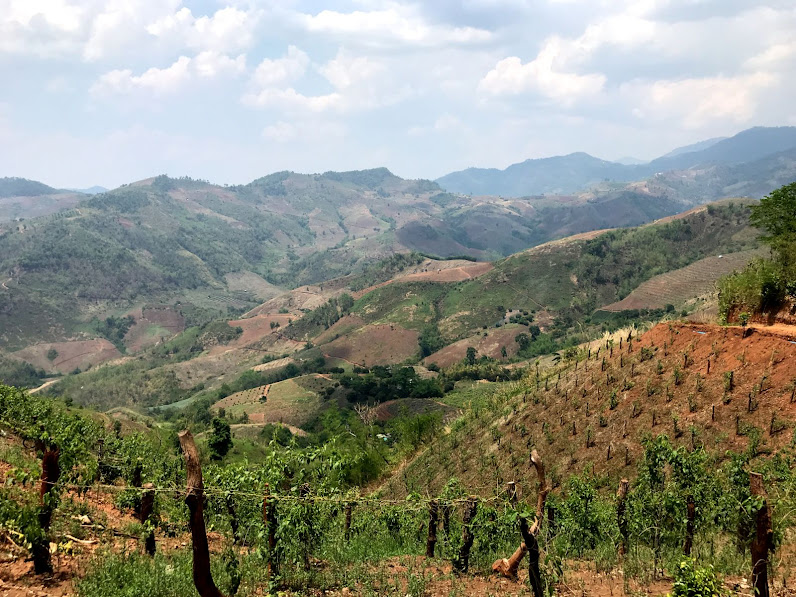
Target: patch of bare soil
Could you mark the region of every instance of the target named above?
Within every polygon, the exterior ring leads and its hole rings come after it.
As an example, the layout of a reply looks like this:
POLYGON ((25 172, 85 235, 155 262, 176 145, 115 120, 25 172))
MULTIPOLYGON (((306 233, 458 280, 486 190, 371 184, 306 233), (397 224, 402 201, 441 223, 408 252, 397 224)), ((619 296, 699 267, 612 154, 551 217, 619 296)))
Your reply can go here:
POLYGON ((340 359, 350 363, 368 366, 384 364, 398 363, 418 353, 418 341, 419 333, 413 330, 409 330, 393 324, 382 325, 369 325, 350 335, 336 339, 324 346, 324 351, 328 356, 340 359))
POLYGON ((429 356, 424 360, 424 364, 435 364, 443 368, 448 367, 464 359, 468 348, 472 346, 476 349, 478 355, 484 355, 498 360, 502 359, 502 348, 506 348, 508 357, 516 356, 519 346, 515 339, 518 334, 528 332, 526 327, 501 327, 458 341, 429 356))
POLYGON ((51 343, 43 343, 28 347, 16 352, 10 355, 25 361, 38 368, 53 372, 68 373, 77 368, 84 370, 90 365, 94 366, 120 357, 121 353, 107 339, 93 339, 51 343), (51 361, 46 357, 50 349, 56 349, 57 357, 51 361))

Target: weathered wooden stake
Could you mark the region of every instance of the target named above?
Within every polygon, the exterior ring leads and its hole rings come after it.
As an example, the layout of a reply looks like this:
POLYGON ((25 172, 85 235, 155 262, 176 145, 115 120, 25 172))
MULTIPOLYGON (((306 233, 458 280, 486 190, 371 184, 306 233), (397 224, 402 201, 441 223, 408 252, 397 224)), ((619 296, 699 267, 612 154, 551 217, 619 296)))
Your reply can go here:
POLYGON ((267 566, 268 578, 272 579, 274 575, 278 574, 278 565, 276 557, 276 530, 278 523, 276 515, 275 500, 270 499, 270 489, 269 484, 266 484, 263 502, 263 519, 267 534, 267 543, 268 547, 267 556, 267 566))
POLYGON ((686 537, 684 547, 684 553, 686 556, 690 556, 692 550, 694 535, 695 504, 693 495, 687 495, 687 514, 686 537))
POLYGON ((143 486, 144 490, 142 494, 139 518, 141 522, 147 528, 145 540, 145 550, 148 555, 155 556, 156 546, 154 528, 151 524, 150 519, 154 509, 155 487, 153 483, 148 483, 143 486))
POLYGON ((55 488, 61 473, 59 461, 60 451, 57 447, 45 447, 43 442, 37 442, 37 447, 43 451, 38 520, 45 537, 33 543, 32 548, 32 557, 34 564, 34 570, 36 574, 52 573, 48 537, 53 511, 53 500, 49 495, 55 488))
POLYGON ((472 529, 472 522, 477 512, 478 500, 476 496, 470 496, 466 502, 462 523, 463 527, 462 536, 462 544, 460 548, 458 556, 453 562, 453 566, 456 571, 462 573, 466 573, 469 568, 469 559, 470 553, 474 540, 474 535, 472 529))
POLYGON ((345 505, 344 514, 345 518, 344 527, 344 535, 345 541, 347 544, 350 540, 350 533, 352 518, 352 503, 348 501, 345 505))
POLYGON ((769 554, 774 548, 771 516, 767 501, 767 494, 764 487, 762 474, 750 472, 750 487, 752 496, 759 499, 762 504, 756 514, 756 533, 751 545, 752 567, 752 581, 755 597, 769 597, 768 570, 769 554))
POLYGON ((433 558, 436 544, 437 542, 437 530, 439 515, 439 502, 435 499, 430 501, 429 506, 429 522, 426 549, 426 558, 433 558))
POLYGON ((210 567, 209 549, 203 512, 204 506, 203 480, 199 455, 192 435, 189 430, 184 430, 177 435, 185 458, 187 487, 185 501, 190 513, 189 524, 192 537, 193 567, 193 580, 200 597, 223 597, 222 593, 218 590, 213 580, 210 567))
POLYGON ((628 527, 626 513, 626 505, 625 501, 629 488, 629 480, 624 478, 620 481, 617 493, 617 520, 620 533, 620 542, 618 550, 619 557, 623 557, 627 553, 628 543, 628 527))

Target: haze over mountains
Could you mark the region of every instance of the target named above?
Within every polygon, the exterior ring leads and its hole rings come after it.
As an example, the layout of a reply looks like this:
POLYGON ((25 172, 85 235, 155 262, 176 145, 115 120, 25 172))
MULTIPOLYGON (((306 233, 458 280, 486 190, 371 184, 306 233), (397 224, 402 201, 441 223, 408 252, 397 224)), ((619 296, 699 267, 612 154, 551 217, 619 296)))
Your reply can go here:
POLYGON ((581 152, 548 158, 526 160, 501 170, 493 168, 470 168, 443 176, 436 181, 448 191, 476 195, 496 194, 513 197, 530 195, 572 193, 594 184, 605 181, 628 182, 649 177, 657 173, 674 170, 705 169, 717 166, 728 166, 755 161, 796 148, 796 127, 778 127, 772 128, 756 127, 742 132, 730 138, 714 138, 674 150, 645 164, 624 164, 602 160, 581 152))

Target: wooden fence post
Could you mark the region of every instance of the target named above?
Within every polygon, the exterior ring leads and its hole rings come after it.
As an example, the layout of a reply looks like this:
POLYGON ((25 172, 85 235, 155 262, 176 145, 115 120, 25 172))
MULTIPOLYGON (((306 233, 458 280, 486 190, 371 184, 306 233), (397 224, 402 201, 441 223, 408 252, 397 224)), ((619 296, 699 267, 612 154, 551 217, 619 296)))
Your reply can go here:
POLYGON ((36 574, 52 573, 48 536, 52 517, 54 502, 54 490, 61 473, 59 461, 60 451, 58 447, 52 446, 44 446, 43 442, 37 441, 37 448, 43 451, 38 522, 45 536, 32 544, 32 556, 34 564, 34 570, 36 574))
POLYGON ((156 550, 155 533, 150 520, 154 509, 155 487, 153 483, 148 483, 143 486, 144 490, 142 494, 139 518, 141 522, 146 527, 145 550, 148 555, 154 556, 156 550))
POLYGON ((439 515, 439 505, 438 500, 434 499, 429 502, 429 522, 426 546, 426 558, 433 558, 436 544, 437 542, 437 530, 439 515))
POLYGON ((627 553, 628 543, 628 529, 626 513, 626 498, 629 488, 629 480, 624 478, 620 482, 617 493, 617 521, 620 534, 620 544, 618 550, 618 554, 621 558, 627 553))
POLYGON ((203 512, 204 506, 203 484, 201 466, 198 452, 192 435, 189 430, 183 430, 178 435, 186 463, 186 475, 187 487, 185 502, 189 509, 190 515, 189 522, 192 538, 193 566, 193 580, 200 597, 223 597, 222 593, 218 590, 213 580, 210 567, 209 549, 203 512))
POLYGON ((761 505, 756 515, 756 533, 751 545, 752 569, 752 582, 756 597, 769 597, 768 568, 769 552, 773 550, 773 532, 770 512, 767 501, 767 494, 764 487, 762 474, 750 472, 750 487, 752 496, 761 500, 761 505))
POLYGON ((694 527, 695 513, 695 503, 692 495, 687 495, 687 514, 686 537, 684 548, 684 554, 690 557, 692 549, 695 529, 694 527))
POLYGON ((344 533, 345 541, 347 544, 350 540, 350 533, 352 518, 352 503, 348 501, 345 505, 345 514, 344 533))
POLYGON ((477 508, 478 504, 477 497, 472 496, 467 499, 463 517, 463 521, 462 544, 457 558, 453 563, 453 567, 457 572, 466 573, 469 568, 469 556, 474 540, 474 536, 471 526, 477 512, 477 508))
POLYGON ((267 536, 267 543, 268 547, 267 556, 267 567, 269 582, 278 572, 278 566, 276 556, 276 534, 277 520, 275 506, 275 499, 270 499, 270 487, 267 483, 265 486, 265 493, 263 503, 263 519, 267 536))

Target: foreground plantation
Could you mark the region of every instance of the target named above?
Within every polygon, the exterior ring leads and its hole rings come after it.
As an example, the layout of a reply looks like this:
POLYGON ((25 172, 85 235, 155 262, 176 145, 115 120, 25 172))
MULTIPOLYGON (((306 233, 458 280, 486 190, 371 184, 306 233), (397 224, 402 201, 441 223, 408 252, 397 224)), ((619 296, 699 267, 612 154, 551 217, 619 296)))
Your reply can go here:
MULTIPOLYGON (((773 518, 773 539, 780 555, 770 563, 771 585, 779 592, 791 574, 792 561, 794 421, 791 399, 795 374, 791 338, 735 328, 663 324, 641 336, 627 333, 570 353, 550 368, 529 368, 522 379, 463 394, 467 408, 448 433, 422 432, 431 415, 400 418, 389 428, 397 444, 389 446, 375 436, 385 425, 373 419, 349 420, 338 428, 328 419, 323 443, 280 441, 275 433, 259 464, 202 458, 206 520, 214 581, 225 595, 259 595, 272 589, 301 594, 423 595, 532 594, 523 563, 518 581, 492 573, 493 563, 511 555, 522 541, 521 522, 539 520, 540 577, 549 591, 564 592, 575 586, 662 594, 701 575, 683 556, 686 542, 698 569, 711 565, 724 588, 750 593, 750 543, 762 501, 750 493, 750 471, 761 472, 773 518), (382 463, 408 456, 411 462, 390 475, 382 463), (539 453, 540 470, 528 465, 531 449, 539 453), (616 497, 621 478, 630 479, 627 493, 616 497), (541 489, 547 498, 541 511, 535 503, 541 489), (387 473, 386 482, 376 489, 373 480, 387 473)), ((193 595, 191 539, 185 502, 186 469, 169 426, 127 435, 92 421, 89 415, 3 387, 2 522, 8 564, 0 565, 0 577, 7 586, 82 595, 193 595), (41 501, 38 489, 41 467, 57 447, 61 470, 41 501), (36 575, 25 558, 36 553, 56 574, 36 575), (155 557, 143 553, 149 536, 155 539, 155 557), (42 528, 42 511, 51 513, 48 528, 42 528)))

